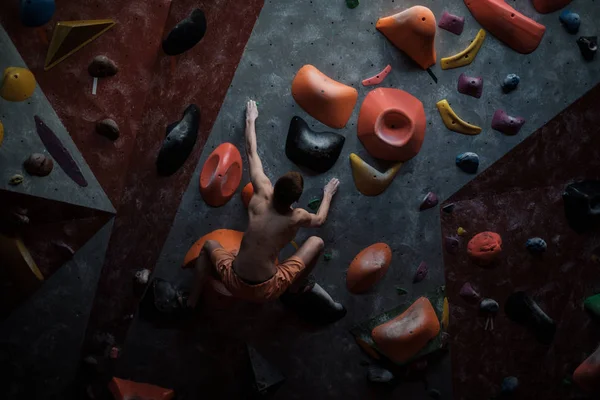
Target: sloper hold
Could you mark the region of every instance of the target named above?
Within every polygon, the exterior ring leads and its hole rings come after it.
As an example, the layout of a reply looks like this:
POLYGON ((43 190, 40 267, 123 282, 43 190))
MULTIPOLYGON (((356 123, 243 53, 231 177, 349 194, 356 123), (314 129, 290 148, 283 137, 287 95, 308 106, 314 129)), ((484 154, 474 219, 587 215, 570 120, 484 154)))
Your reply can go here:
POLYGON ((589 393, 600 393, 600 347, 598 347, 591 355, 578 366, 573 375, 573 380, 580 388, 589 393))
POLYGON ((55 11, 55 0, 20 0, 20 18, 23 25, 30 27, 38 27, 44 25, 50 21, 55 11))
POLYGON ((386 273, 391 262, 392 252, 389 246, 384 243, 376 243, 362 250, 352 261, 347 271, 346 280, 347 289, 352 293, 356 294, 365 292, 372 288, 375 284, 381 280, 386 273))
POLYGON ((367 196, 376 196, 384 192, 391 183, 402 165, 401 162, 395 164, 384 173, 378 171, 368 164, 357 155, 353 153, 350 156, 350 163, 352 168, 353 178, 357 189, 363 194, 367 196))
POLYGON ((565 214, 570 227, 580 234, 597 226, 600 221, 600 181, 596 180, 584 180, 586 181, 575 182, 567 185, 562 195, 563 199, 565 214))
POLYGON ((208 240, 213 240, 218 241, 225 250, 236 254, 239 250, 243 236, 243 232, 227 229, 218 229, 203 236, 192 245, 186 254, 181 268, 193 268, 196 261, 204 244, 208 240))
POLYGON ((285 152, 287 157, 292 161, 297 164, 321 173, 326 171, 333 167, 339 156, 345 141, 345 137, 339 134, 331 132, 316 132, 310 129, 307 123, 300 117, 294 116, 290 123, 286 143, 285 152))
POLYGON ((480 98, 482 94, 483 86, 483 77, 472 77, 462 73, 459 77, 457 88, 458 92, 462 94, 468 95, 476 98, 480 98))
POLYGON ((67 21, 58 22, 54 30, 53 35, 46 58, 44 70, 49 70, 69 56, 100 36, 114 26, 115 22, 111 19, 93 20, 67 21))
POLYGON ((435 16, 429 8, 421 6, 415 6, 396 14, 388 17, 380 18, 377 22, 376 29, 383 33, 396 47, 404 52, 425 70, 436 63, 436 54, 434 46, 434 41, 436 29, 436 23, 435 16))
POLYGON ((523 54, 528 54, 534 51, 538 47, 545 32, 546 27, 540 24, 518 12, 503 0, 463 0, 476 20, 488 31, 514 50, 523 54))
POLYGON ((462 51, 452 56, 442 58, 441 63, 441 68, 445 70, 446 69, 451 69, 460 67, 471 64, 475 58, 479 51, 483 43, 486 36, 486 32, 481 28, 478 33, 472 42, 462 51))
POLYGON ((156 163, 158 174, 162 176, 169 176, 175 173, 185 162, 191 153, 196 142, 200 123, 200 109, 195 105, 191 104, 185 110, 181 120, 171 125, 167 128, 167 135, 162 145, 157 158, 156 163))
POLYGON ((219 207, 227 203, 231 198, 237 189, 240 183, 242 175, 242 160, 239 150, 232 144, 227 142, 218 146, 209 156, 202 169, 200 177, 200 193, 207 204, 214 207, 219 207))
POLYGON ((437 336, 440 330, 440 324, 435 311, 429 300, 424 297, 422 297, 417 300, 404 312, 397 317, 385 323, 374 328, 371 333, 373 339, 378 348, 391 360, 397 363, 401 363, 405 362, 418 353, 429 341, 437 336))
POLYGON ((575 34, 579 31, 581 20, 579 14, 573 12, 567 9, 563 11, 559 16, 559 20, 568 33, 575 34))
POLYGON ((317 120, 330 127, 340 129, 344 127, 351 115, 358 98, 358 94, 357 90, 334 80, 328 77, 312 65, 304 65, 297 73, 292 82, 292 96, 301 108, 317 120))
POLYGON ((532 0, 533 5, 536 10, 540 13, 544 14, 553 12, 558 10, 564 7, 569 4, 573 0, 532 0))
POLYGON ((173 399, 175 394, 173 390, 146 383, 141 383, 113 377, 109 384, 109 389, 115 400, 129 400, 133 399, 148 400, 169 400, 173 399))
POLYGON ((538 305, 535 301, 528 296, 525 292, 518 291, 511 294, 506 301, 505 306, 505 313, 510 320, 525 326, 533 332, 539 342, 546 344, 550 344, 553 340, 556 329, 556 324, 538 305))
POLYGON ((463 31, 464 27, 464 17, 460 17, 444 11, 440 20, 437 26, 459 36, 463 31))
POLYGON ((525 122, 526 122, 524 118, 520 117, 514 117, 507 114, 504 110, 498 109, 494 114, 492 120, 492 129, 496 130, 506 135, 516 135, 520 130, 525 122))
POLYGON ((459 133, 470 135, 475 135, 481 133, 481 128, 478 126, 470 124, 465 121, 458 116, 451 107, 447 100, 443 99, 436 104, 441 117, 444 124, 448 129, 453 131, 459 133))
POLYGON ((398 89, 384 88, 377 88, 366 95, 361 107, 357 124, 357 134, 362 144, 373 157, 389 161, 406 161, 414 157, 420 150, 424 139, 426 124, 425 112, 421 101, 407 92, 398 89))
POLYGON ((257 391, 262 393, 268 391, 284 381, 285 379, 281 371, 266 360, 254 347, 247 345, 247 350, 254 377, 254 384, 257 391))
POLYGON ((169 33, 162 43, 162 47, 165 54, 172 56, 183 53, 196 45, 204 36, 206 32, 206 18, 204 12, 201 10, 196 8, 191 12, 189 16, 178 23, 169 33))
POLYGON ((1 97, 8 101, 18 102, 26 100, 32 96, 36 87, 36 81, 32 72, 26 68, 14 67, 9 67, 4 70, 2 83, 0 90, 0 97, 1 97))
POLYGON ((479 165, 479 157, 476 153, 470 152, 465 152, 456 156, 455 162, 458 167, 462 170, 467 173, 474 174, 476 173, 479 165))

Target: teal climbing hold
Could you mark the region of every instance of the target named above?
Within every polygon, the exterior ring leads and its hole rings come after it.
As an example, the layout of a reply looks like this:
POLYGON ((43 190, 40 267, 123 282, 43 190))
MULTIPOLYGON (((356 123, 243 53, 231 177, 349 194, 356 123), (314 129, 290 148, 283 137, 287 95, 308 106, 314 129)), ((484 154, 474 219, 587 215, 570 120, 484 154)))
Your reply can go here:
POLYGON ((359 4, 359 0, 346 0, 346 4, 348 8, 352 9, 356 8, 359 4))
POLYGON ((321 199, 317 198, 314 198, 310 200, 308 204, 308 208, 315 212, 318 211, 319 208, 321 203, 321 199))
POLYGON ((596 294, 596 295, 588 297, 584 302, 584 306, 586 310, 587 310, 591 313, 600 318, 600 294, 596 294))

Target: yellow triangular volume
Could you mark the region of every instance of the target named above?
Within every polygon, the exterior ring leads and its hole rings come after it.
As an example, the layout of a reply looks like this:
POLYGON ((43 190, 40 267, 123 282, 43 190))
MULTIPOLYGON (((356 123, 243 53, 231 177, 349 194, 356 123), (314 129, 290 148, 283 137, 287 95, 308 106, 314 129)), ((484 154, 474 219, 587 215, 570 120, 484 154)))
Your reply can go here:
POLYGON ((58 22, 54 31, 47 55, 44 69, 48 70, 56 65, 104 33, 115 25, 114 19, 106 19, 102 20, 92 20, 68 21, 58 22))

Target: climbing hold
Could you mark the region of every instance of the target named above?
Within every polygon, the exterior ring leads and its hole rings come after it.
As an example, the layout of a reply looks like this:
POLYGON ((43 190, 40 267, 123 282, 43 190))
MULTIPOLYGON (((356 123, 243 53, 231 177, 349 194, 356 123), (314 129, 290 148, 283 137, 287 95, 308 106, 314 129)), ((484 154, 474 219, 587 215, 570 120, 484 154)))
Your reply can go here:
POLYGON ((212 152, 207 159, 202 169, 200 177, 200 193, 207 204, 214 207, 220 207, 229 201, 237 189, 240 183, 242 175, 242 161, 241 156, 237 148, 232 143, 223 143, 212 152))
POLYGON ((600 346, 591 355, 578 366, 573 375, 573 381, 582 389, 587 392, 593 393, 600 392, 600 346))
POLYGON ((423 105, 418 99, 406 92, 398 89, 378 88, 367 94, 361 106, 357 124, 357 134, 363 145, 373 157, 389 161, 406 161, 412 158, 419 152, 424 139, 426 123, 426 118, 423 105))
POLYGON ((141 285, 145 285, 148 283, 151 272, 149 269, 144 269, 137 271, 134 276, 137 284, 141 285))
POLYGON ((471 96, 476 98, 480 98, 482 94, 483 86, 483 78, 479 77, 470 77, 463 73, 459 77, 457 89, 459 93, 471 96))
POLYGON ((481 266, 486 266, 494 262, 500 254, 502 250, 502 240, 500 235, 494 232, 481 232, 473 237, 468 243, 467 248, 467 252, 471 259, 477 264, 481 266))
POLYGON ((485 29, 514 50, 523 54, 528 54, 534 51, 538 46, 544 34, 546 27, 527 17, 517 11, 502 0, 463 0, 474 17, 481 25, 485 29))
POLYGON ((4 137, 4 127, 1 121, 0 122, 0 146, 2 145, 4 137))
POLYGON ((492 120, 492 129, 496 130, 506 135, 514 135, 518 134, 518 133, 525 122, 525 119, 521 117, 513 117, 507 114, 504 110, 498 109, 494 114, 492 120))
POLYGON ((445 237, 444 241, 445 247, 447 252, 451 254, 456 254, 458 251, 459 246, 459 242, 457 238, 451 237, 445 237))
POLYGON ((373 339, 379 350, 395 363, 404 363, 408 361, 420 351, 428 342, 439 334, 440 330, 440 323, 433 307, 427 298, 422 297, 417 300, 405 311, 395 318, 375 327, 371 333, 373 339))
POLYGON ((353 177, 355 185, 361 193, 367 196, 376 196, 384 192, 391 183, 402 165, 402 162, 392 165, 384 174, 378 171, 361 159, 358 155, 351 153, 350 156, 350 162, 352 169, 353 177))
POLYGON ((594 227, 600 220, 600 181, 594 180, 586 180, 584 181, 576 182, 568 185, 562 195, 564 204, 565 215, 571 228, 577 232, 582 233, 594 227))
POLYGON ((441 59, 441 67, 443 70, 457 68, 471 64, 475 58, 479 51, 485 39, 486 33, 483 29, 480 29, 476 36, 470 44, 462 51, 452 56, 446 57, 441 59))
POLYGON ((175 173, 185 162, 191 153, 193 149, 197 139, 200 122, 200 110, 196 105, 190 104, 183 113, 182 119, 167 126, 166 130, 167 134, 159 152, 156 162, 157 171, 160 176, 169 176, 175 173))
POLYGON ((202 10, 196 8, 191 12, 189 16, 178 23, 169 33, 162 43, 162 47, 165 54, 172 56, 178 55, 193 48, 203 37, 206 31, 207 25, 205 14, 202 10))
POLYGON ((97 133, 113 141, 117 140, 120 136, 120 132, 119 128, 117 124, 114 120, 110 119, 105 119, 96 122, 95 128, 97 133))
POLYGON ((455 207, 455 205, 456 204, 452 203, 447 205, 443 207, 442 206, 442 211, 449 214, 452 213, 455 207))
POLYGON ((20 18, 23 25, 30 27, 38 27, 44 25, 51 20, 56 8, 54 0, 20 0, 20 18))
POLYGON ((564 7, 569 4, 573 0, 532 0, 535 9, 539 12, 544 14, 553 12, 558 10, 564 7))
POLYGON ((330 127, 339 129, 344 128, 351 115, 358 98, 358 94, 357 90, 334 80, 325 75, 315 67, 311 65, 304 65, 297 73, 292 83, 292 95, 298 105, 314 118, 326 125, 330 127))
POLYGON ((518 291, 511 294, 506 301, 504 309, 508 318, 515 322, 525 326, 532 330, 538 341, 544 344, 551 344, 556 330, 556 326, 554 322, 538 305, 535 301, 528 296, 525 292, 518 291))
POLYGON ((381 72, 374 76, 370 78, 363 80, 362 83, 363 86, 371 86, 379 84, 384 80, 391 71, 392 68, 391 65, 387 65, 381 72))
POLYGON ((526 247, 531 253, 538 254, 545 252, 547 248, 547 244, 546 243, 543 239, 538 237, 533 237, 535 238, 531 238, 526 241, 526 247))
POLYGON ((391 262, 392 254, 390 247, 384 243, 376 243, 362 250, 352 261, 347 271, 346 280, 347 288, 350 292, 355 294, 362 293, 370 289, 383 278, 387 271, 391 262))
POLYGON ((58 22, 54 30, 52 39, 46 57, 44 69, 47 71, 86 45, 100 36, 114 26, 115 22, 111 19, 103 20, 64 21, 58 22))
POLYGON ((239 250, 243 236, 243 232, 227 229, 218 229, 203 236, 192 245, 186 254, 181 268, 193 268, 204 245, 207 240, 213 240, 219 242, 226 251, 233 253, 237 253, 239 250))
POLYGON ((254 193, 254 189, 252 183, 250 182, 246 184, 242 190, 241 194, 242 198, 242 201, 245 207, 248 208, 249 204, 254 193))
POLYGON ((433 388, 428 390, 428 396, 432 399, 437 400, 439 400, 443 397, 441 397, 441 392, 438 390, 433 388))
POLYGON ((99 78, 103 78, 113 76, 117 74, 118 68, 114 61, 103 55, 95 57, 92 61, 88 67, 88 73, 93 77, 99 78))
POLYGON ((577 44, 579 48, 581 53, 585 60, 590 61, 594 59, 596 53, 598 48, 597 43, 597 36, 588 36, 586 37, 582 36, 577 40, 577 44))
POLYGON ((479 164, 479 156, 475 153, 470 152, 466 152, 460 154, 456 157, 455 162, 458 167, 465 172, 473 174, 477 171, 479 164))
POLYGON ((575 35, 578 31, 581 23, 579 14, 573 12, 567 9, 559 14, 559 20, 563 26, 568 32, 575 35))
POLYGON ((51 158, 39 153, 32 153, 28 158, 23 165, 25 169, 29 174, 42 177, 46 176, 50 174, 53 168, 53 162, 51 158))
POLYGON ((447 128, 455 132, 471 135, 475 135, 481 133, 482 129, 478 126, 473 125, 466 122, 457 116, 457 115, 451 107, 447 100, 443 99, 436 104, 441 117, 444 124, 447 128))
POLYGON ((432 192, 428 192, 422 201, 420 205, 419 210, 421 211, 435 207, 438 203, 438 198, 436 194, 432 192))
POLYGON ((460 236, 464 236, 467 232, 464 228, 460 227, 458 227, 457 230, 457 234, 460 236))
POLYGON ((164 388, 146 383, 141 383, 122 379, 115 377, 113 377, 108 386, 111 393, 115 400, 144 399, 151 400, 170 400, 174 398, 175 394, 173 390, 164 388))
POLYGON ((324 261, 331 261, 333 258, 333 253, 332 255, 331 251, 326 251, 324 254, 324 261))
POLYGON ((595 316, 600 318, 600 294, 596 294, 587 298, 584 302, 584 308, 595 316))
POLYGON ((481 297, 479 293, 475 290, 469 282, 465 282, 459 291, 459 295, 466 301, 472 303, 479 301, 481 297))
POLYGON ((434 46, 434 42, 436 27, 435 16, 429 8, 421 6, 415 6, 397 14, 379 19, 376 24, 376 29, 386 36, 387 39, 391 41, 393 45, 404 52, 425 70, 436 63, 436 54, 434 46))
POLYGON ((408 293, 409 292, 405 289, 399 286, 395 286, 396 291, 398 295, 404 295, 408 293))
POLYGON ((425 279, 428 273, 428 268, 427 264, 423 261, 419 265, 417 269, 413 278, 413 283, 417 283, 420 282, 425 279))
POLYGON ((377 383, 385 383, 389 382, 394 379, 394 375, 389 371, 383 368, 373 365, 369 367, 367 377, 370 382, 377 383))
POLYGON ((10 178, 9 183, 10 185, 15 186, 20 184, 24 181, 24 177, 23 176, 19 174, 15 174, 10 178))
POLYGON ((346 4, 348 8, 352 9, 356 8, 359 4, 359 0, 346 0, 346 4))
POLYGON ((437 26, 459 36, 463 31, 465 18, 461 17, 451 14, 446 11, 444 11, 440 20, 437 26))
POLYGON ((519 385, 519 382, 517 378, 513 376, 509 376, 504 378, 501 384, 501 393, 502 395, 506 395, 514 393, 517 389, 519 385))
POLYGON ((3 80, 0 89, 0 97, 8 101, 18 102, 26 100, 32 96, 36 87, 36 81, 34 76, 31 71, 25 68, 13 67, 9 67, 4 70, 3 80))
POLYGON ((449 305, 448 298, 444 296, 443 308, 441 324, 442 322, 442 329, 447 330, 449 326, 449 317, 450 319, 449 305))
POLYGON ((316 132, 310 129, 307 123, 301 117, 295 116, 291 120, 286 141, 285 152, 287 157, 295 163, 320 173, 325 172, 331 168, 337 160, 340 154, 345 141, 345 137, 337 133, 329 132, 316 132))
POLYGON ((508 74, 503 81, 501 87, 504 93, 508 93, 516 89, 518 85, 520 82, 520 78, 518 75, 514 74, 508 74))
POLYGON ((319 198, 314 198, 309 201, 308 206, 309 209, 314 212, 317 212, 319 208, 321 203, 321 199, 319 198))
POLYGON ((333 301, 331 297, 319 284, 315 283, 310 289, 300 293, 293 293, 286 291, 280 298, 281 302, 287 307, 293 310, 303 318, 315 324, 327 324, 332 323, 344 317, 347 312, 343 305, 337 302, 333 301))
POLYGON ((487 313, 496 314, 499 310, 499 304, 494 299, 486 298, 481 300, 480 305, 480 310, 487 313))
POLYGON ((272 364, 252 346, 247 343, 247 351, 252 369, 255 389, 260 393, 265 394, 270 390, 285 380, 284 376, 279 369, 272 364))

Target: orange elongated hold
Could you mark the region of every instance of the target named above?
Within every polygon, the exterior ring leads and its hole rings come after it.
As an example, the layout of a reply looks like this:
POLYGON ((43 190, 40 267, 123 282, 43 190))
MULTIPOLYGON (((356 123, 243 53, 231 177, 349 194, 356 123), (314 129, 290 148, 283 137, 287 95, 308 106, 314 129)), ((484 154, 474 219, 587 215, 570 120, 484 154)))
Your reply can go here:
POLYGON ((390 247, 384 243, 376 243, 364 249, 355 257, 351 263, 346 276, 347 289, 351 292, 356 294, 364 292, 372 288, 386 273, 391 262, 392 254, 390 247))
POLYGON ((240 153, 236 147, 230 143, 224 143, 220 145, 210 154, 203 167, 200 176, 200 193, 207 204, 214 207, 219 207, 227 203, 235 193, 241 181, 242 173, 242 161, 240 153))
POLYGON ((310 115, 324 124, 330 127, 339 129, 344 128, 351 115, 358 98, 358 94, 357 90, 334 80, 328 77, 312 65, 304 65, 297 73, 292 83, 292 95, 297 103, 310 115))
POLYGON ((539 12, 544 14, 553 12, 558 10, 564 7, 569 4, 573 0, 533 0, 532 2, 535 9, 539 12))
POLYGON ((138 400, 169 400, 173 399, 175 394, 173 390, 146 383, 141 383, 113 377, 109 384, 109 388, 115 400, 130 400, 134 399, 138 400))
POLYGON ((249 204, 254 193, 254 189, 252 184, 250 181, 249 183, 245 185, 241 193, 242 201, 245 207, 248 208, 249 204))
POLYGON ((534 51, 538 47, 545 32, 546 27, 540 24, 518 12, 503 0, 463 0, 476 20, 488 31, 514 50, 523 54, 528 54, 534 51))
POLYGON ((374 328, 371 333, 373 340, 381 351, 391 360, 397 363, 404 363, 408 361, 420 351, 429 341, 437 336, 440 330, 440 324, 433 307, 427 298, 422 297, 417 300, 405 311, 400 315, 393 319, 385 323, 374 328))
POLYGON ((182 268, 189 268, 193 267, 195 262, 199 255, 205 242, 208 240, 213 240, 219 242, 224 249, 232 253, 237 254, 239 250, 243 236, 243 232, 227 229, 218 229, 203 236, 194 243, 185 256, 182 268))
POLYGON ((362 80, 362 85, 364 86, 373 86, 381 83, 387 76, 391 71, 392 69, 391 65, 387 65, 381 72, 374 76, 370 78, 362 80))
POLYGON ((424 139, 426 123, 426 118, 423 105, 417 98, 402 90, 387 88, 377 88, 367 95, 361 107, 357 125, 358 137, 369 153, 374 157, 390 161, 406 161, 412 158, 419 152, 424 139))
POLYGON ((596 393, 596 392, 600 393, 600 346, 599 348, 585 360, 582 363, 575 371, 573 375, 573 381, 582 389, 587 392, 596 393))
POLYGON ((419 65, 425 70, 436 63, 436 55, 434 43, 436 28, 435 16, 429 8, 422 6, 415 6, 397 14, 387 17, 381 18, 377 21, 376 28, 382 33, 399 49, 403 51, 419 65))

